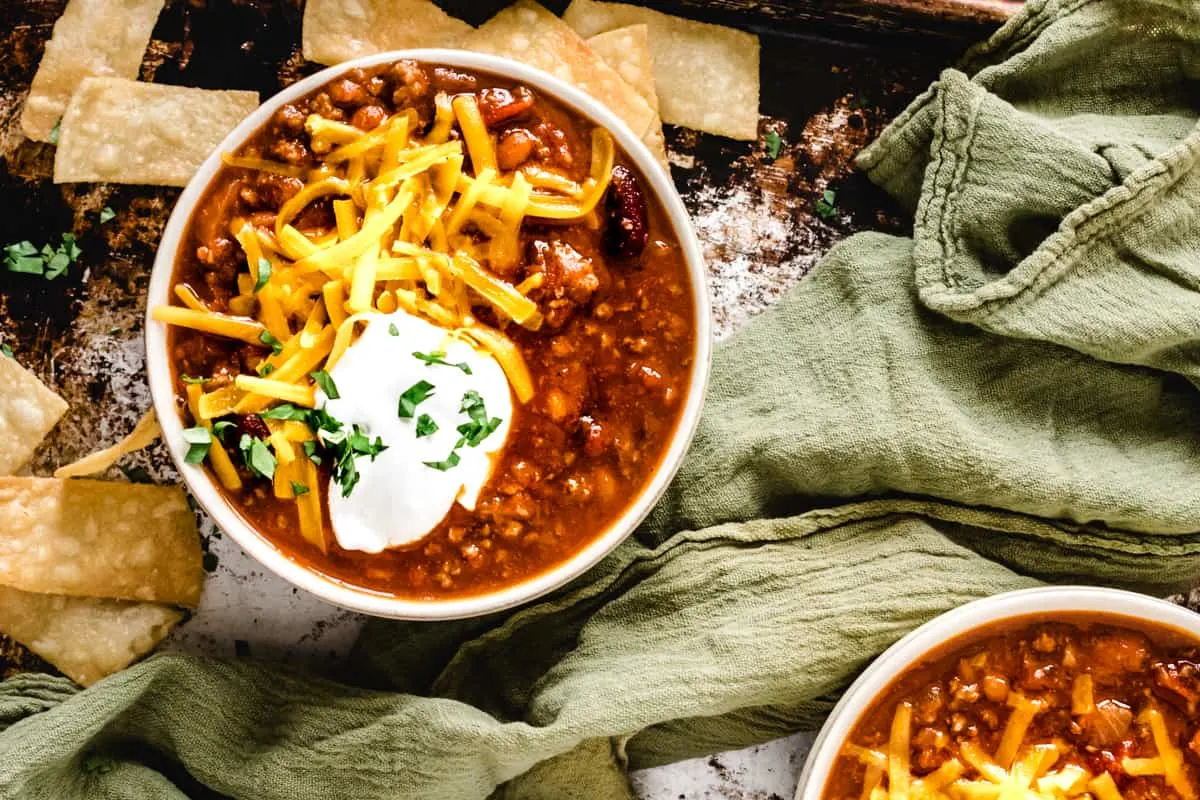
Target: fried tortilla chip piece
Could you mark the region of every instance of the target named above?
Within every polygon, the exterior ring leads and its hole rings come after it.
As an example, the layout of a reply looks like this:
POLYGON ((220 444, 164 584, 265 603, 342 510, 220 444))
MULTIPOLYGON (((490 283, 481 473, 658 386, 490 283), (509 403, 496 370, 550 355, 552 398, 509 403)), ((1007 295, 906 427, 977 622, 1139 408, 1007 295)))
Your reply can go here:
POLYGON ((126 667, 152 650, 182 618, 183 612, 163 605, 96 598, 84 598, 26 592, 0 585, 0 632, 20 642, 76 682, 86 686, 126 667))
POLYGON ((35 449, 67 410, 67 403, 47 387, 32 373, 25 369, 11 357, 0 357, 0 383, 4 388, 0 393, 0 475, 12 474, 29 460, 35 449))
POLYGON ((98 182, 185 186, 201 163, 239 122, 259 105, 257 93, 242 91, 214 91, 109 78, 86 78, 72 96, 62 120, 54 170, 54 182, 98 182))
POLYGON ((107 448, 90 454, 70 464, 57 468, 54 473, 55 478, 63 479, 91 475, 104 471, 126 455, 145 448, 161 437, 162 431, 152 408, 139 421, 128 435, 119 442, 107 448))
POLYGON ((661 119, 657 115, 659 104, 655 83, 652 57, 647 42, 648 26, 640 24, 617 29, 596 35, 587 40, 587 44, 636 90, 656 113, 654 120, 642 140, 669 173, 669 168, 661 119))
POLYGON ((82 479, 62 480, 48 478, 0 477, 0 584, 30 592, 158 602, 193 607, 199 603, 203 579, 202 554, 195 519, 180 488, 82 479))
POLYGON ((70 0, 54 27, 51 39, 47 43, 22 113, 22 128, 26 136, 36 141, 48 141, 72 94, 85 77, 136 78, 155 23, 164 4, 162 0, 70 0))
POLYGON ((582 36, 589 37, 618 28, 639 24, 648 25, 648 42, 654 61, 654 69, 662 121, 736 139, 753 140, 757 135, 759 92, 759 41, 756 36, 742 31, 681 18, 623 3, 573 0, 562 18, 582 36))
POLYGON ((385 51, 421 47, 456 47, 473 29, 471 25, 447 14, 429 0, 308 0, 305 6, 302 25, 302 53, 307 60, 330 65, 361 56, 385 51))
POLYGON ((465 39, 462 46, 467 49, 507 57, 544 71, 579 88, 603 103, 625 122, 638 137, 644 136, 651 128, 655 113, 638 92, 598 55, 564 22, 541 6, 529 0, 520 0, 516 4, 500 12, 465 39))

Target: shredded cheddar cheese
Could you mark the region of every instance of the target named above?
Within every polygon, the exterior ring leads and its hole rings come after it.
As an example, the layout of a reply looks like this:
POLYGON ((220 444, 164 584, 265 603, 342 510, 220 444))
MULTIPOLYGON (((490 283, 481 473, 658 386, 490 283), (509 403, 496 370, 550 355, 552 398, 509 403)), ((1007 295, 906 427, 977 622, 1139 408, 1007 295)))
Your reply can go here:
MULTIPOLYGON (((1011 711, 995 755, 987 753, 979 743, 969 739, 958 744, 956 752, 931 773, 921 776, 913 775, 910 757, 913 706, 905 701, 896 706, 885 751, 848 743, 841 749, 844 756, 860 762, 865 767, 860 800, 1124 800, 1119 787, 1107 770, 1094 775, 1082 765, 1069 761, 1055 767, 1063 755, 1061 742, 1029 743, 1025 739, 1033 718, 1044 709, 1044 702, 1013 693, 1009 700, 1011 711)), ((1130 776, 1159 776, 1185 800, 1196 800, 1197 795, 1187 775, 1183 752, 1171 739, 1163 714, 1150 705, 1136 719, 1147 728, 1158 752, 1153 758, 1122 758, 1121 768, 1130 776)), ((1091 680, 1073 685, 1073 709, 1087 707, 1080 699, 1091 701, 1091 680)))

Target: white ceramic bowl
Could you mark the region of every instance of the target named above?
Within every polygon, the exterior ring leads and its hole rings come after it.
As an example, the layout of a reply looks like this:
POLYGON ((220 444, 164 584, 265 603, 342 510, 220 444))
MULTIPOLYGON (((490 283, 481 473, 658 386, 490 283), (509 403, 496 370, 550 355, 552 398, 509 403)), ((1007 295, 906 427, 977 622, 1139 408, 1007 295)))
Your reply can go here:
POLYGON ((322 71, 279 92, 235 128, 201 166, 180 197, 162 236, 150 281, 146 325, 146 347, 149 382, 154 405, 171 455, 194 497, 224 531, 254 558, 289 582, 339 606, 364 613, 391 618, 433 620, 475 616, 516 606, 558 588, 595 565, 637 527, 660 497, 680 465, 698 423, 709 372, 711 347, 711 317, 702 253, 685 208, 670 179, 641 141, 607 108, 579 90, 547 74, 511 60, 484 54, 442 49, 418 49, 379 54, 350 61, 322 71), (148 317, 150 309, 168 303, 175 260, 189 217, 220 166, 220 153, 234 150, 265 124, 280 107, 317 89, 350 69, 387 63, 402 58, 492 73, 525 83, 611 132, 620 148, 635 162, 651 193, 661 203, 683 249, 693 290, 696 341, 693 372, 680 423, 657 471, 630 507, 600 536, 562 564, 521 583, 494 592, 466 598, 424 601, 402 599, 355 588, 317 573, 291 559, 249 525, 224 499, 207 471, 183 461, 182 425, 177 411, 165 325, 148 317))
POLYGON ((1200 616, 1180 606, 1148 596, 1125 591, 1095 587, 1067 586, 1039 588, 1010 592, 974 601, 937 617, 905 636, 876 659, 849 688, 834 708, 814 743, 797 787, 796 800, 819 800, 838 754, 857 721, 872 702, 900 674, 944 643, 998 621, 1021 617, 1039 617, 1050 621, 1058 614, 1074 612, 1095 613, 1128 618, 1135 628, 1139 621, 1181 630, 1200 640, 1200 616))

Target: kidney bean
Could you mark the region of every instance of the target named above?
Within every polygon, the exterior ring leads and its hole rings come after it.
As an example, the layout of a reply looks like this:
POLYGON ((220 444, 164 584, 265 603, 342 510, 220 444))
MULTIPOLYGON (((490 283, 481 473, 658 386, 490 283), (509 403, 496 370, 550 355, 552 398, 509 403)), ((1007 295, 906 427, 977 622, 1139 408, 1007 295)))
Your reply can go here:
POLYGON ((625 259, 634 258, 641 254, 646 245, 648 236, 648 214, 645 200, 637 178, 629 168, 619 165, 613 168, 611 180, 605 203, 607 224, 604 235, 605 250, 612 256, 625 259))
POLYGON ((263 419, 256 414, 246 414, 239 416, 238 422, 239 432, 261 439, 267 439, 270 435, 270 431, 263 419))

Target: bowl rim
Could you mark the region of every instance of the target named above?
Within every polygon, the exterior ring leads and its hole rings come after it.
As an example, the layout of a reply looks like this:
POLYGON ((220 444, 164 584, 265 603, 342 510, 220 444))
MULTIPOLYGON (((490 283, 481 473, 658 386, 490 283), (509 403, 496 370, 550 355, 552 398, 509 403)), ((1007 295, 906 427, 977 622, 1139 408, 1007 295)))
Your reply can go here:
POLYGON ((1129 618, 1132 624, 1141 623, 1175 628, 1200 639, 1200 615, 1182 606, 1151 596, 1124 590, 1092 586, 1051 586, 1011 591, 973 601, 935 617, 903 637, 873 661, 849 687, 831 712, 811 747, 794 795, 795 800, 820 800, 834 762, 841 746, 864 710, 903 671, 946 642, 989 624, 1013 618, 1042 616, 1051 621, 1057 614, 1090 613, 1129 618))
POLYGON ((154 261, 148 289, 145 322, 146 363, 151 396, 167 448, 188 490, 216 524, 253 558, 286 581, 340 607, 373 616, 414 620, 445 620, 471 617, 504 610, 530 601, 563 586, 591 568, 632 533, 659 500, 678 469, 697 428, 709 378, 712 347, 712 319, 704 258, 688 213, 670 177, 641 140, 608 108, 578 89, 545 72, 500 56, 453 49, 421 48, 385 52, 357 58, 327 68, 289 86, 266 100, 222 140, 193 176, 178 199, 162 235, 154 261), (492 73, 528 84, 593 123, 607 129, 636 166, 664 210, 682 248, 692 289, 696 339, 687 399, 669 445, 651 479, 621 515, 604 532, 565 561, 522 582, 484 594, 441 600, 416 600, 390 596, 346 584, 300 564, 249 525, 217 489, 214 481, 201 466, 186 463, 166 338, 166 325, 151 318, 155 306, 168 303, 175 261, 188 220, 221 164, 220 154, 237 148, 282 106, 355 68, 374 66, 402 59, 492 73))

